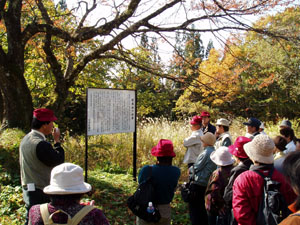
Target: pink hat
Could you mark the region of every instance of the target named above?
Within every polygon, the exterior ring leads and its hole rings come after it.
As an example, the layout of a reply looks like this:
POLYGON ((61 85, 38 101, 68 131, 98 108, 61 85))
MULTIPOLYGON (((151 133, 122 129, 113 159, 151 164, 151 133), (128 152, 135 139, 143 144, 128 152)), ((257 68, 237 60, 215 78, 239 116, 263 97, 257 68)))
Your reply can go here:
POLYGON ((201 124, 202 122, 202 118, 199 116, 194 116, 190 122, 190 124, 195 125, 201 124))
POLYGON ((229 146, 229 152, 233 155, 239 158, 248 158, 248 156, 245 152, 243 147, 244 145, 245 144, 251 141, 251 139, 243 136, 238 136, 234 143, 234 144, 229 146))
POLYGON ((33 112, 33 116, 38 120, 43 122, 48 121, 55 121, 58 119, 54 116, 54 112, 52 110, 44 108, 38 108, 40 109, 35 109, 33 112))
POLYGON ((209 113, 205 111, 204 111, 202 112, 201 113, 201 117, 210 117, 210 113, 209 113))
POLYGON ((163 156, 175 157, 176 155, 174 151, 173 145, 172 141, 165 139, 161 139, 156 146, 153 147, 151 151, 151 154, 156 157, 165 157, 163 156))

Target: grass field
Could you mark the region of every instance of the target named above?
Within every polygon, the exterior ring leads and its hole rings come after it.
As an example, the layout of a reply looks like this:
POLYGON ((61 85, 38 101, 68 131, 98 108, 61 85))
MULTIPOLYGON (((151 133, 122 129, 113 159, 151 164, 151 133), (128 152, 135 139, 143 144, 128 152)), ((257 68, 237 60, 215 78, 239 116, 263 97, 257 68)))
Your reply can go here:
MULTIPOLYGON (((126 206, 126 201, 129 195, 133 193, 137 185, 133 180, 132 173, 132 133, 120 134, 91 136, 88 141, 89 145, 88 153, 89 165, 88 182, 90 182, 94 188, 94 192, 92 196, 87 196, 83 201, 95 200, 96 206, 103 210, 111 224, 134 224, 134 216, 131 214, 126 206)), ((18 164, 18 149, 20 141, 25 134, 21 131, 16 129, 9 129, 0 134, 0 225, 15 225, 24 224, 24 214, 25 210, 21 191, 18 164)), ((188 121, 172 122, 165 119, 149 119, 139 124, 137 134, 137 168, 141 168, 144 165, 155 163, 155 159, 150 153, 151 148, 162 138, 169 139, 173 141, 176 154, 173 164, 181 168, 182 172, 180 183, 187 180, 187 173, 186 166, 181 162, 186 151, 182 144, 184 138, 188 136, 191 132, 189 126, 188 121)), ((76 163, 84 168, 85 150, 85 136, 75 136, 71 137, 65 132, 63 146, 66 153, 66 161, 76 163)), ((179 191, 177 190, 172 204, 173 210, 172 212, 173 224, 189 224, 186 204, 181 199, 179 191)), ((242 125, 243 119, 236 119, 232 124, 230 128, 230 132, 234 139, 238 136, 245 134, 245 127, 242 125)), ((266 131, 269 136, 273 137, 279 134, 278 128, 278 124, 266 123, 266 131)), ((296 135, 300 134, 296 128, 296 135)), ((297 121, 292 121, 295 125, 297 121)))
MULTIPOLYGON (((120 173, 120 171, 114 171, 106 172, 100 169, 96 169, 89 172, 89 177, 88 181, 93 187, 93 194, 90 196, 86 196, 81 200, 84 202, 95 200, 95 205, 102 210, 112 225, 119 225, 126 224, 131 225, 135 224, 135 217, 129 210, 126 205, 126 200, 135 190, 137 186, 137 182, 134 182, 131 174, 124 173, 120 173)), ((20 225, 24 223, 25 208, 23 204, 21 187, 16 183, 12 185, 1 183, 0 206, 0 225, 20 225)), ((177 190, 172 204, 173 210, 172 215, 173 219, 173 224, 188 224, 187 206, 181 199, 179 191, 177 190)), ((0 178, 5 175, 4 171, 0 172, 0 178)))

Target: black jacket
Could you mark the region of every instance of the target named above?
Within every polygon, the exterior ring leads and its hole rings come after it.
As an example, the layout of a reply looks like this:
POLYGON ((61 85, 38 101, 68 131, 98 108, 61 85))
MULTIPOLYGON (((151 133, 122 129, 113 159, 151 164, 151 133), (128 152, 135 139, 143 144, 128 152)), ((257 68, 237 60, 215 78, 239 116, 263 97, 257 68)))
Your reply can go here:
POLYGON ((231 171, 229 182, 225 189, 223 197, 225 201, 227 207, 230 209, 232 208, 232 195, 233 197, 232 189, 235 179, 242 173, 248 170, 249 170, 250 166, 253 164, 251 160, 249 159, 246 160, 242 162, 243 163, 233 168, 231 171))
POLYGON ((209 122, 207 126, 206 127, 202 127, 203 134, 208 133, 206 132, 211 132, 211 133, 215 134, 216 130, 216 127, 214 126, 209 122))

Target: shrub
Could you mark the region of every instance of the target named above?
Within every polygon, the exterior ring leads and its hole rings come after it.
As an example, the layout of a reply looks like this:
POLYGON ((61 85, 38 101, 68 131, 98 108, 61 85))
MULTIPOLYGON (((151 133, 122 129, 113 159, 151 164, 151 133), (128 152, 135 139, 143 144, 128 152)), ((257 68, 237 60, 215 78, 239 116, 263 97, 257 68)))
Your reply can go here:
POLYGON ((25 221, 26 210, 22 198, 22 189, 19 185, 14 187, 9 185, 5 186, 1 185, 0 202, 0 224, 4 225, 5 224, 20 224, 20 221, 25 221))
POLYGON ((25 134, 24 132, 18 129, 5 129, 0 135, 0 162, 2 166, 7 172, 10 176, 15 178, 19 173, 19 146, 21 141, 25 134))

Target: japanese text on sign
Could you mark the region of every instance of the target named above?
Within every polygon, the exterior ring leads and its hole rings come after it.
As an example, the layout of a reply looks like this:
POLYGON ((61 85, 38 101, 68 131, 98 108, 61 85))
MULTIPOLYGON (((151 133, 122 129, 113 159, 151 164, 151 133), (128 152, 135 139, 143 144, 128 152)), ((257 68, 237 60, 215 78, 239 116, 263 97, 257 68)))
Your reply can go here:
POLYGON ((87 118, 87 134, 90 135, 105 134, 120 133, 135 132, 135 106, 136 102, 135 95, 135 91, 129 90, 100 89, 88 89, 87 94, 87 109, 88 113, 87 118))

